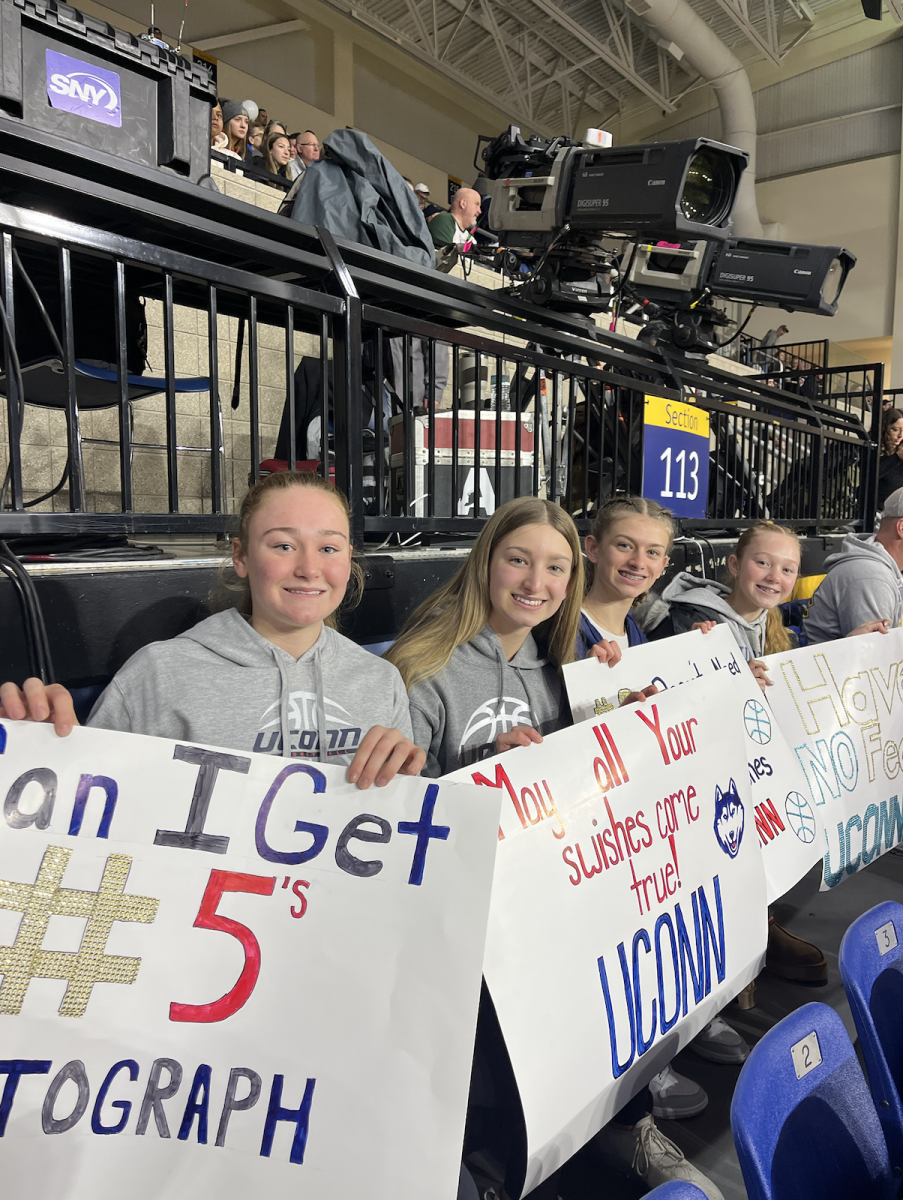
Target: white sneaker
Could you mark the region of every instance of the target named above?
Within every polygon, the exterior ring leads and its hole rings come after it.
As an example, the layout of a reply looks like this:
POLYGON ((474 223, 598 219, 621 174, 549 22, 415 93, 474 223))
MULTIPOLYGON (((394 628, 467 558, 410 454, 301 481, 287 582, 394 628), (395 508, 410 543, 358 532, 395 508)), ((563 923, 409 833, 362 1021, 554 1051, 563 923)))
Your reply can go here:
POLYGON ((740 1065, 746 1061, 750 1052, 749 1048, 742 1036, 720 1016, 713 1019, 689 1044, 696 1053, 707 1060, 727 1065, 740 1065))
POLYGON ((682 1119, 696 1116, 707 1108, 708 1098, 703 1088, 697 1083, 678 1074, 669 1063, 664 1070, 650 1080, 648 1085, 653 1098, 653 1116, 662 1119, 682 1119))
POLYGON ((672 1180, 694 1183, 710 1200, 725 1200, 717 1186, 688 1161, 678 1147, 661 1133, 652 1116, 645 1116, 631 1129, 620 1129, 608 1124, 597 1136, 600 1152, 606 1152, 631 1169, 651 1188, 672 1180))

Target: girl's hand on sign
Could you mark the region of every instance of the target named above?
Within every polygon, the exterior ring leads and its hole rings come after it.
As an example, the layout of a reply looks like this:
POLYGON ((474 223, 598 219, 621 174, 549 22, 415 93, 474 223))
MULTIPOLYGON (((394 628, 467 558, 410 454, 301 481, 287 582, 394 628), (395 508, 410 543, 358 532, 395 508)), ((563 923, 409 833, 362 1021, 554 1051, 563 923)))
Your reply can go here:
POLYGON ((748 665, 761 689, 764 693, 767 687, 773 686, 773 682, 768 678, 767 669, 764 663, 759 660, 754 659, 749 661, 748 665))
POLYGON ((541 735, 536 729, 526 726, 518 726, 512 729, 498 734, 495 740, 496 753, 502 753, 516 747, 540 743, 544 740, 541 735))
POLYGON ((692 625, 692 630, 698 630, 705 634, 711 632, 719 623, 713 620, 697 622, 692 625))
POLYGON ((620 646, 614 641, 608 641, 604 639, 591 647, 587 653, 587 658, 592 657, 596 658, 601 664, 606 664, 610 667, 614 667, 621 661, 622 653, 620 646))
POLYGON ((647 699, 658 694, 659 690, 655 685, 650 684, 646 687, 638 691, 631 692, 625 697, 620 706, 623 707, 627 705, 638 703, 643 703, 647 699))
POLYGON ((0 716, 9 720, 30 720, 40 722, 52 722, 58 736, 67 736, 77 723, 71 694, 60 684, 45 685, 40 679, 30 678, 25 681, 21 690, 15 683, 8 682, 0 686, 0 716))
POLYGON ((348 770, 348 782, 357 784, 360 789, 367 789, 374 781, 378 787, 386 786, 398 773, 414 776, 419 774, 426 760, 426 752, 415 744, 399 730, 376 725, 371 728, 362 741, 348 770))
POLYGON ((845 636, 849 637, 876 632, 886 633, 889 631, 890 621, 886 619, 879 619, 863 623, 845 636))

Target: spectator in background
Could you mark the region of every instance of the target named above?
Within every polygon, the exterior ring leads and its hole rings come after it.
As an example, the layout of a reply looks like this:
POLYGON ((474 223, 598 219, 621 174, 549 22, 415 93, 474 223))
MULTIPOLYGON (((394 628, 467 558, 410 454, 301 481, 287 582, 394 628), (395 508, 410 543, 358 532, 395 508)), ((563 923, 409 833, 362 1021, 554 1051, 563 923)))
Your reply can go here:
POLYGON ((903 419, 903 412, 890 407, 882 412, 881 456, 879 460, 877 501, 878 511, 883 510, 886 501, 890 494, 903 486, 903 419))
POLYGON ((265 130, 264 143, 274 132, 278 132, 282 134, 286 133, 285 125, 277 121, 274 120, 267 123, 265 130))
POLYGON ((223 120, 223 114, 221 105, 218 100, 211 109, 211 148, 219 152, 224 152, 228 150, 229 141, 228 137, 224 131, 223 120))
POLYGON ((243 106, 243 102, 227 100, 222 102, 222 113, 224 130, 228 138, 228 152, 245 160, 247 148, 247 138, 250 122, 247 111, 243 106))
POLYGON ((299 162, 297 144, 298 140, 303 136, 301 132, 296 132, 288 134, 290 145, 291 160, 288 165, 287 176, 290 180, 294 181, 299 175, 303 174, 303 164, 299 162))
POLYGON ((302 165, 302 171, 306 169, 310 164, 319 160, 321 153, 321 146, 317 136, 312 130, 305 130, 296 140, 296 146, 302 165))
POLYGON ((261 158, 263 155, 264 132, 264 126, 256 122, 250 126, 248 134, 248 158, 261 158))
POLYGON ((284 179, 288 178, 287 168, 291 160, 289 137, 285 134, 277 131, 271 134, 264 149, 264 164, 267 171, 284 179))
POLYGON ((773 350, 780 337, 788 335, 788 327, 782 324, 776 329, 769 329, 761 341, 756 357, 757 364, 763 366, 769 371, 778 371, 782 370, 782 364, 778 356, 773 350))
POLYGON ((265 128, 268 123, 268 114, 266 108, 259 108, 257 117, 257 121, 265 128))
POLYGON ((429 189, 425 183, 420 183, 414 186, 414 190, 416 195, 425 219, 428 220, 437 213, 445 211, 438 205, 431 201, 429 189))
POLYGON ((435 247, 454 246, 461 249, 469 240, 471 232, 481 213, 482 199, 476 190, 462 187, 458 189, 447 212, 441 210, 428 218, 428 227, 435 247))
POLYGON ((839 552, 825 559, 826 576, 816 590, 803 619, 802 630, 809 644, 824 642, 855 634, 900 627, 903 611, 903 487, 887 496, 879 528, 874 535, 847 535, 839 552))

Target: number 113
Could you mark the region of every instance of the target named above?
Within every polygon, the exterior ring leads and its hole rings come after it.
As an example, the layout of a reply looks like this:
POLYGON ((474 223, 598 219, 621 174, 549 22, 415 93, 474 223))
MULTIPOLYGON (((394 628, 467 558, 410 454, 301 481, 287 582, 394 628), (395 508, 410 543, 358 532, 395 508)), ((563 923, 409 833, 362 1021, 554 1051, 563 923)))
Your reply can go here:
POLYGON ((669 446, 660 456, 660 461, 665 462, 665 487, 660 493, 661 497, 693 500, 697 498, 699 487, 698 473, 699 467, 699 457, 697 451, 691 451, 688 457, 686 450, 681 450, 675 457, 674 462, 675 468, 679 463, 680 469, 680 487, 676 493, 671 490, 672 450, 669 446), (689 461, 689 477, 692 482, 692 491, 686 492, 686 468, 689 461))

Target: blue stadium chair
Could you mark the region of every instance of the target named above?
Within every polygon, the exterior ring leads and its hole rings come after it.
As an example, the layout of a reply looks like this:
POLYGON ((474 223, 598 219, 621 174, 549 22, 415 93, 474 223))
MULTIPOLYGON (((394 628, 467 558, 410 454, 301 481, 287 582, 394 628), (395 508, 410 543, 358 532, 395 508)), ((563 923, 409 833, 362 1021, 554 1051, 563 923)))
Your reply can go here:
POLYGON ((654 1188, 646 1194, 645 1200, 707 1200, 706 1194, 694 1184, 683 1181, 672 1180, 654 1188))
POLYGON ((890 901, 878 905, 861 916, 849 927, 841 943, 839 960, 840 972, 855 1022, 868 1075, 871 1092, 887 1143, 891 1162, 899 1179, 903 1173, 903 1021, 903 905, 890 901))
POLYGON ((839 1015, 823 1004, 809 1003, 787 1016, 757 1043, 741 1071, 731 1106, 732 1131, 749 1200, 892 1200, 897 1191, 882 1131, 858 1059, 839 1015))

